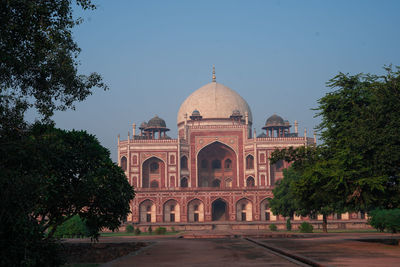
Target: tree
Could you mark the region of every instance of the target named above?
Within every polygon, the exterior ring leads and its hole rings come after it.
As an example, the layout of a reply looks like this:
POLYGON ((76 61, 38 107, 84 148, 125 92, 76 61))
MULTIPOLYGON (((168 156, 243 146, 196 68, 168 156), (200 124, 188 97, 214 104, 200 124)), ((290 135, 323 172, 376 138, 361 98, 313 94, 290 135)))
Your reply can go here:
MULTIPOLYGON (((83 100, 92 93, 91 89, 95 87, 107 88, 99 74, 93 73, 87 76, 78 74, 77 68, 79 64, 77 60, 80 50, 72 38, 72 28, 80 23, 82 19, 74 19, 72 12, 72 0, 46 0, 32 1, 14 0, 14 1, 0 1, 0 57, 0 104, 2 108, 7 107, 13 109, 19 105, 19 112, 24 112, 29 107, 34 106, 45 119, 50 118, 54 111, 73 107, 74 102, 83 100)), ((95 7, 90 0, 76 0, 77 5, 85 9, 94 9, 95 7)))
POLYGON ((400 207, 400 134, 398 130, 400 126, 400 70, 398 66, 394 72, 390 66, 385 68, 387 74, 381 76, 360 74, 352 76, 341 73, 328 82, 328 86, 336 90, 328 94, 319 100, 318 114, 323 120, 318 127, 324 144, 328 147, 338 169, 342 170, 342 176, 339 182, 341 187, 346 188, 345 196, 347 208, 358 210, 370 210, 376 207, 389 208, 400 207))
POLYGON ((74 108, 75 101, 83 101, 91 94, 94 87, 107 89, 99 74, 95 73, 84 75, 78 73, 78 57, 80 49, 72 37, 72 29, 83 20, 73 16, 73 1, 84 10, 96 9, 91 0, 46 0, 28 1, 18 0, 0 2, 0 171, 0 266, 56 266, 60 264, 57 254, 57 248, 51 237, 53 232, 46 233, 50 226, 54 229, 73 214, 78 214, 85 219, 92 237, 96 238, 101 227, 116 229, 129 211, 129 201, 133 196, 133 191, 127 182, 122 170, 110 161, 108 151, 103 148, 94 137, 84 132, 66 132, 49 126, 54 111, 74 108), (29 125, 24 119, 24 114, 30 108, 34 108, 41 116, 42 124, 29 125))
POLYGON ((337 172, 333 161, 328 158, 328 154, 325 148, 309 146, 311 147, 300 147, 295 149, 291 148, 274 151, 271 157, 271 164, 283 159, 293 165, 284 173, 284 177, 274 190, 274 199, 271 206, 276 205, 273 203, 282 203, 285 207, 276 209, 276 212, 288 217, 286 209, 299 215, 306 216, 321 214, 323 215, 323 231, 327 233, 327 216, 335 212, 341 212, 343 209, 343 199, 341 196, 341 188, 337 186, 337 181, 341 175, 337 172))
POLYGON ((293 168, 285 169, 283 171, 284 178, 276 182, 276 185, 272 192, 273 192, 274 198, 269 199, 269 203, 271 210, 274 214, 279 214, 286 217, 290 217, 294 215, 297 210, 298 206, 297 207, 292 188, 295 181, 299 179, 299 176, 293 168))
MULTIPOLYGON (((134 198, 134 193, 121 168, 111 161, 108 150, 101 146, 95 137, 83 131, 68 131, 57 129, 50 125, 45 125, 38 123, 29 127, 28 131, 22 132, 18 138, 18 142, 13 142, 9 144, 15 151, 7 157, 1 157, 0 164, 1 168, 0 179, 2 191, 0 207, 1 213, 0 219, 1 223, 0 229, 2 244, 2 252, 7 251, 7 257, 2 257, 1 261, 8 261, 6 265, 56 265, 38 247, 45 243, 48 248, 53 241, 52 237, 58 226, 77 214, 86 222, 89 236, 96 239, 100 230, 104 227, 113 230, 117 229, 130 211, 129 203, 134 198)), ((1 152, 10 151, 11 147, 1 146, 1 152)))

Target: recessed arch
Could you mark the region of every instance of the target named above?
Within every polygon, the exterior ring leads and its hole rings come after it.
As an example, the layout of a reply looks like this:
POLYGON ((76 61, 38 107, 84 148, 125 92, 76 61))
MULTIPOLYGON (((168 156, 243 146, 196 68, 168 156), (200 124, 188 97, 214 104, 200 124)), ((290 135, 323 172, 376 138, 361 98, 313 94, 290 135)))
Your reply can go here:
POLYGON ((254 177, 250 176, 246 178, 246 187, 254 187, 255 185, 255 181, 254 177))
POLYGON ((156 222, 156 207, 154 201, 149 199, 146 199, 139 204, 139 221, 143 223, 152 223, 156 222))
POLYGON ((161 187, 165 186, 163 185, 165 178, 165 162, 161 159, 155 156, 152 156, 144 161, 142 164, 142 179, 141 188, 145 188, 154 187, 152 188, 161 187))
POLYGON ((121 168, 124 170, 122 171, 127 171, 127 158, 124 156, 122 156, 120 160, 121 166, 121 168))
POLYGON ((250 154, 246 156, 246 169, 254 169, 254 156, 250 154))
POLYGON ((223 180, 229 177, 232 181, 236 181, 237 173, 237 157, 235 151, 229 146, 219 141, 215 141, 202 148, 197 155, 197 186, 202 187, 216 187, 216 180, 219 180, 218 188, 223 180), (229 164, 229 168, 225 168, 225 164, 229 164))
POLYGON ((229 209, 228 202, 222 198, 218 198, 212 202, 212 220, 215 221, 224 221, 229 220, 229 209))
POLYGON ((182 177, 180 181, 180 187, 185 188, 189 187, 188 186, 188 178, 186 177, 182 177))
POLYGON ((163 205, 163 212, 164 222, 180 222, 180 206, 178 201, 174 199, 170 199, 166 201, 165 201, 163 205))
POLYGON ((197 198, 193 198, 195 199, 190 200, 187 205, 188 221, 191 222, 204 222, 204 202, 197 198))
POLYGON ((260 213, 261 221, 270 221, 272 216, 272 212, 270 210, 269 205, 269 201, 267 197, 260 202, 260 213))
POLYGON ((237 221, 252 221, 253 219, 253 205, 252 201, 247 198, 243 198, 239 200, 238 200, 236 204, 236 216, 237 221))
POLYGON ((188 168, 188 159, 186 155, 184 155, 181 157, 180 168, 183 170, 187 170, 188 168))

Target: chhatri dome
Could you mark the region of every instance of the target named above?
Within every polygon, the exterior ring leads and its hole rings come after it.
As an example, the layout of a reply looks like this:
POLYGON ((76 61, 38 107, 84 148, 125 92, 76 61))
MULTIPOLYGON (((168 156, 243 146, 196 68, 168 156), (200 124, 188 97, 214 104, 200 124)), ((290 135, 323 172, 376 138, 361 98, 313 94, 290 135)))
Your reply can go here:
POLYGON ((251 124, 252 120, 252 114, 249 106, 245 100, 235 91, 224 85, 216 82, 214 66, 213 69, 213 78, 212 82, 205 85, 192 93, 182 104, 178 112, 177 121, 178 124, 185 121, 185 113, 189 117, 194 111, 198 111, 203 119, 215 119, 228 118, 232 115, 233 111, 239 111, 244 119, 246 112, 248 115, 248 119, 251 124))

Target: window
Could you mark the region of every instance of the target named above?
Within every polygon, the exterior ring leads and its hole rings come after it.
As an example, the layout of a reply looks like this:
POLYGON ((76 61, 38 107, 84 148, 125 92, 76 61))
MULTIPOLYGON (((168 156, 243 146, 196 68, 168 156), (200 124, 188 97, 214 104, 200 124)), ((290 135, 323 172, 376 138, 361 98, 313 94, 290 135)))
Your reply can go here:
POLYGON ((150 164, 150 173, 159 173, 159 164, 156 162, 154 162, 150 164))
POLYGON ((158 181, 153 180, 150 185, 151 188, 158 188, 159 186, 159 185, 158 181))
POLYGON ((229 178, 225 180, 225 187, 227 188, 231 188, 232 186, 232 180, 233 179, 229 178))
POLYGON ((187 178, 182 178, 181 181, 181 187, 185 187, 184 188, 188 187, 188 182, 187 178))
POLYGON ((215 160, 213 160, 212 163, 212 168, 215 169, 221 169, 221 161, 217 159, 215 160))
POLYGON ((246 158, 246 169, 254 169, 254 157, 252 155, 248 155, 246 158))
POLYGON ((170 215, 170 222, 175 222, 175 215, 176 214, 172 213, 170 215))
POLYGON ((175 205, 170 205, 170 209, 171 211, 175 211, 175 205))
POLYGON ((270 212, 266 211, 265 214, 265 220, 268 221, 270 220, 270 212))
POLYGON ((219 179, 215 179, 214 181, 213 179, 212 186, 213 187, 220 187, 220 180, 219 179))
POLYGON ((199 214, 198 213, 194 213, 194 222, 198 222, 199 220, 199 214))
POLYGON ((230 159, 226 159, 224 165, 225 169, 231 169, 232 167, 232 161, 230 159))
POLYGON ((249 187, 253 187, 255 186, 255 182, 253 176, 252 178, 251 176, 247 178, 246 182, 246 186, 249 187))
POLYGON ((188 161, 186 156, 182 156, 184 157, 181 157, 181 169, 186 170, 188 169, 188 161))
POLYGON ((198 211, 199 210, 199 206, 198 205, 194 205, 194 211, 198 211))
POLYGON ((121 167, 125 172, 127 169, 127 159, 124 155, 121 159, 121 167))

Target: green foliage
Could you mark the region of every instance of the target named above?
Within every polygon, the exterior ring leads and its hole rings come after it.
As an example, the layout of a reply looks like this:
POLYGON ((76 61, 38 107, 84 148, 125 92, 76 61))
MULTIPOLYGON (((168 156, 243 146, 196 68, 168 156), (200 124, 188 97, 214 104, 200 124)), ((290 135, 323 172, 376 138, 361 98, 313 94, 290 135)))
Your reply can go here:
POLYGON ((54 237, 59 238, 67 238, 82 237, 86 237, 90 234, 84 222, 79 216, 80 215, 76 215, 71 218, 65 221, 64 222, 64 223, 60 225, 54 233, 54 237))
MULTIPOLYGON (((102 83, 101 75, 93 73, 88 76, 82 75, 78 73, 79 62, 77 58, 81 50, 72 39, 72 28, 81 22, 81 19, 74 19, 72 12, 72 1, 50 0, 40 0, 38 1, 1 1, 0 8, 1 12, 0 21, 1 28, 0 37, 0 77, 1 99, 5 101, 16 101, 34 105, 40 114, 47 118, 51 116, 55 110, 62 110, 72 107, 74 102, 83 100, 92 93, 91 88, 96 87, 108 88, 102 83)), ((76 0, 76 3, 84 9, 94 9, 95 7, 90 0, 76 0)))
POLYGON ((396 233, 400 232, 400 209, 384 210, 386 209, 377 209, 370 212, 369 215, 368 223, 373 227, 378 230, 382 232, 385 230, 392 233, 396 233))
POLYGON ((270 224, 269 227, 270 230, 273 231, 277 231, 277 226, 274 224, 270 224))
POLYGON ((135 227, 134 234, 136 235, 140 235, 141 234, 141 230, 137 227, 136 229, 135 227))
POLYGON ((129 224, 126 226, 125 232, 126 230, 126 233, 133 233, 134 231, 135 230, 133 225, 129 224))
POLYGON ((286 227, 287 231, 291 231, 292 230, 292 226, 290 218, 288 218, 286 222, 286 227))
POLYGON ((167 233, 165 232, 167 232, 165 227, 158 227, 157 229, 156 227, 155 234, 159 235, 163 235, 167 233))
POLYGON ((294 197, 292 188, 295 181, 299 179, 299 176, 292 167, 288 169, 284 169, 283 172, 284 177, 282 180, 278 180, 274 189, 273 188, 273 193, 274 197, 271 199, 269 199, 269 203, 271 211, 275 214, 279 214, 283 216, 288 217, 293 216, 296 210, 297 210, 297 206, 296 201, 294 197))
POLYGON ((312 233, 313 231, 313 227, 310 223, 306 222, 302 222, 300 226, 299 227, 299 231, 302 233, 312 233))
MULTIPOLYGON (((73 18, 73 5, 71 0, 64 1, 55 0, 21 1, 0 1, 0 4, 0 140, 0 262, 0 266, 57 266, 62 263, 57 257, 58 246, 51 237, 53 233, 45 234, 51 224, 54 230, 73 214, 84 213, 78 197, 74 199, 72 195, 76 193, 76 186, 87 186, 83 183, 75 182, 85 180, 86 167, 80 163, 80 169, 68 169, 78 158, 76 154, 84 152, 85 147, 71 149, 61 156, 65 164, 60 161, 51 164, 64 145, 57 141, 49 147, 50 140, 55 141, 54 136, 39 133, 24 121, 24 115, 29 108, 35 108, 47 124, 54 111, 73 107, 75 101, 82 101, 91 94, 94 87, 106 88, 100 75, 93 73, 87 76, 79 74, 77 70, 79 63, 77 57, 80 50, 72 38, 72 28, 82 20, 73 18), (68 155, 74 149, 75 154, 68 155), (61 166, 61 170, 56 169, 61 166)), ((94 210, 98 208, 97 214, 104 212, 95 198, 92 198, 93 208, 86 219, 95 233, 97 228, 92 218, 96 217, 94 210)), ((75 0, 76 4, 84 9, 95 9, 90 0, 75 0)), ((108 224, 108 218, 101 218, 99 225, 108 224)), ((109 169, 111 164, 107 166, 97 166, 101 169, 109 169)))
POLYGON ((151 224, 148 228, 148 231, 151 235, 153 231, 152 228, 151 224))
POLYGON ((386 74, 381 76, 360 74, 352 76, 341 73, 331 80, 327 85, 336 90, 319 99, 318 115, 323 119, 318 127, 323 141, 330 151, 330 156, 335 162, 336 167, 340 172, 340 176, 335 183, 337 187, 344 191, 344 198, 349 209, 360 210, 369 210, 375 207, 380 207, 392 209, 400 206, 400 141, 400 131, 400 118, 398 110, 400 110, 400 70, 398 66, 394 72, 391 67, 385 67, 386 74))
POLYGON ((171 227, 171 232, 174 232, 172 233, 176 232, 175 228, 173 227, 171 227))

